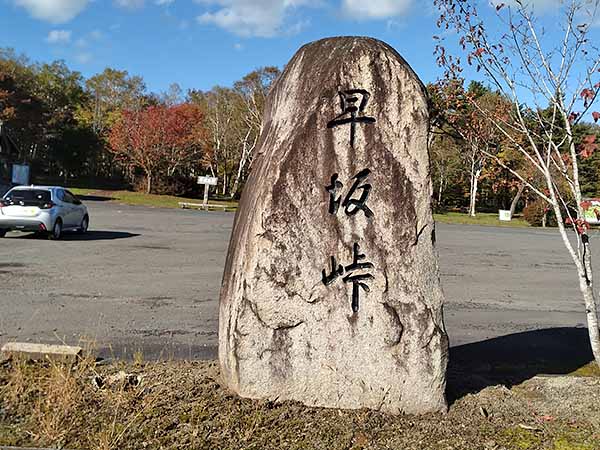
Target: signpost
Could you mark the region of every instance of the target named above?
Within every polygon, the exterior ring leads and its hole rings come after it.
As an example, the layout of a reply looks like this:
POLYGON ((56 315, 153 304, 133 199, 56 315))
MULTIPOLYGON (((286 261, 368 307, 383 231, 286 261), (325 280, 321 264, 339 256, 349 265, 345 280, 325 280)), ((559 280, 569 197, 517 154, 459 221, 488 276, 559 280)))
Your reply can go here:
POLYGON ((204 196, 202 205, 205 211, 208 211, 208 198, 209 186, 216 186, 218 181, 218 177, 202 176, 198 176, 197 184, 204 184, 204 196))
POLYGON ((500 209, 499 212, 499 220, 502 221, 511 221, 511 219, 512 219, 510 210, 504 210, 500 209))

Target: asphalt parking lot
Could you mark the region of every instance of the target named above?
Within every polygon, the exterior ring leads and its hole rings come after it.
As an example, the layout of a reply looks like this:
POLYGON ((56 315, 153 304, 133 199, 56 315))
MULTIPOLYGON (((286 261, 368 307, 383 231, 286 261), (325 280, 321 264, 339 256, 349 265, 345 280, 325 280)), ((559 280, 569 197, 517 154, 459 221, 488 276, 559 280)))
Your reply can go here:
MULTIPOLYGON (((21 341, 77 343, 82 337, 99 348, 104 356, 130 356, 140 349, 147 358, 210 358, 216 356, 219 288, 234 214, 126 206, 100 201, 87 201, 91 217, 90 232, 84 236, 66 235, 63 240, 55 242, 20 233, 9 233, 0 243, 0 342, 21 341)), ((446 325, 453 347, 511 334, 558 327, 583 327, 585 319, 573 268, 555 231, 437 224, 437 237, 443 286, 448 300, 445 309, 446 325)))

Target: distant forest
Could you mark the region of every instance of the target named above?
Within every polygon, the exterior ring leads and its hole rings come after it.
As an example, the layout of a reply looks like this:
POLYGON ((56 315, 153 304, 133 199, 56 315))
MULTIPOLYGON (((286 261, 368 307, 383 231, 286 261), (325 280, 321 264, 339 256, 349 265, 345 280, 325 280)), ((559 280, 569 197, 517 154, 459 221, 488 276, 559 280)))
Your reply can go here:
MULTIPOLYGON (((74 186, 127 188, 160 194, 189 195, 197 193, 196 176, 208 174, 218 177, 217 193, 225 198, 239 195, 250 172, 260 132, 266 96, 280 72, 276 67, 264 67, 253 71, 229 87, 217 86, 207 92, 192 89, 184 93, 177 84, 172 84, 167 92, 149 93, 142 77, 110 68, 87 79, 60 60, 49 64, 33 62, 9 49, 0 49, 0 119, 19 148, 19 161, 31 164, 34 182, 53 182, 74 186)), ((506 169, 524 167, 523 156, 513 148, 515 143, 499 133, 485 117, 511 113, 512 103, 482 83, 474 82, 438 83, 428 85, 431 109, 430 155, 434 203, 437 209, 463 210, 472 214, 484 210, 512 209, 515 213, 535 202, 535 195, 506 169)), ((595 123, 579 122, 574 129, 575 139, 585 154, 580 166, 582 190, 587 197, 600 196, 600 155, 593 151, 600 128, 595 123)), ((538 113, 550 114, 550 110, 538 113)))
POLYGON ((196 189, 195 176, 209 174, 219 177, 218 193, 230 197, 238 195, 251 168, 253 155, 259 136, 265 100, 271 84, 280 73, 276 67, 260 68, 250 73, 230 87, 214 87, 211 91, 190 90, 184 93, 177 84, 172 84, 167 92, 154 93, 148 91, 142 77, 107 67, 103 72, 86 79, 79 72, 70 70, 62 60, 50 64, 33 62, 11 49, 0 49, 0 120, 19 150, 18 162, 28 163, 32 166, 33 181, 100 187, 127 187, 154 193, 189 194, 196 189))

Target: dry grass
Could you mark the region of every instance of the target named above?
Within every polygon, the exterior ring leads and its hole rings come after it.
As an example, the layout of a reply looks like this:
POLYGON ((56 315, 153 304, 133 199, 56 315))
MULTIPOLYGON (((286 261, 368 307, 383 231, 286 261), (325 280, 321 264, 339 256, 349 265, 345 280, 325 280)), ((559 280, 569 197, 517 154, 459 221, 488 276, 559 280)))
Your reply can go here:
POLYGON ((82 359, 79 364, 73 367, 49 361, 45 365, 43 371, 37 366, 25 361, 14 361, 3 382, 0 393, 6 405, 11 405, 17 413, 23 415, 23 423, 29 426, 27 432, 33 444, 51 442, 59 446, 63 444, 67 438, 80 424, 73 420, 71 413, 74 405, 81 404, 83 394, 79 381, 84 374, 88 372, 91 366, 87 359, 82 359))
POLYGON ((4 435, 0 424, 0 445, 26 445, 68 447, 76 443, 77 447, 99 450, 119 449, 122 440, 128 432, 153 405, 160 394, 160 389, 156 389, 151 395, 139 386, 132 386, 127 380, 115 381, 109 385, 101 386, 107 375, 96 368, 96 362, 91 353, 86 351, 74 365, 50 361, 34 363, 22 360, 10 361, 0 377, 0 405, 9 410, 17 419, 19 433, 5 431, 15 427, 5 426, 4 435), (103 420, 96 422, 93 418, 101 416, 103 420))
POLYGON ((73 367, 49 363, 41 364, 10 362, 0 368, 0 444, 7 445, 82 448, 95 450, 138 449, 282 449, 371 449, 496 450, 507 449, 592 450, 600 448, 600 379, 593 377, 570 377, 535 378, 511 389, 500 386, 490 386, 477 393, 467 394, 455 401, 448 414, 431 414, 423 416, 390 416, 366 410, 346 411, 307 407, 291 402, 279 403, 242 399, 228 392, 220 385, 218 367, 215 362, 145 362, 138 356, 138 362, 96 366, 92 357, 84 357, 73 367))

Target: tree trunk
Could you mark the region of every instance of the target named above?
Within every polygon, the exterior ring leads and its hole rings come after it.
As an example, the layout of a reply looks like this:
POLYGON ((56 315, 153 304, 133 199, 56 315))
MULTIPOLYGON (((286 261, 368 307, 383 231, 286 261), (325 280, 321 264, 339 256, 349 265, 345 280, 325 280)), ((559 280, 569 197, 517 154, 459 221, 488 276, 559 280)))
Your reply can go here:
POLYGON ((233 185, 232 189, 230 193, 230 198, 232 199, 234 198, 239 186, 241 177, 241 170, 242 168, 240 164, 240 168, 233 185))
POLYGON ((151 193, 152 183, 152 175, 149 171, 147 174, 147 188, 146 193, 149 194, 151 193))
POLYGON ((590 343, 596 364, 600 367, 600 333, 598 320, 596 299, 594 295, 591 260, 591 252, 589 246, 589 238, 586 234, 582 234, 582 241, 584 250, 583 257, 583 265, 584 271, 579 271, 579 279, 580 289, 583 295, 586 309, 586 314, 590 343))
POLYGON ((511 219, 515 213, 517 205, 523 192, 525 187, 525 183, 521 183, 516 194, 511 203, 510 210, 511 219))
POLYGON ((233 199, 236 193, 239 186, 243 170, 245 163, 245 151, 244 151, 238 165, 238 169, 236 177, 232 188, 230 197, 233 199))
MULTIPOLYGON (((559 231, 564 244, 573 261, 577 271, 579 282, 580 291, 584 299, 590 344, 595 361, 598 367, 600 367, 600 333, 598 321, 596 300, 593 289, 593 277, 590 245, 587 233, 583 233, 577 236, 578 240, 578 245, 580 245, 584 253, 576 252, 569 239, 565 228, 561 209, 554 193, 554 188, 551 177, 547 171, 546 175, 548 188, 552 199, 551 205, 554 211, 557 221, 559 231)), ((575 198, 580 202, 581 198, 580 193, 576 192, 575 198)), ((578 219, 582 214, 581 207, 578 212, 578 219)))
MULTIPOLYGON (((594 297, 592 286, 585 286, 585 290, 581 287, 585 302, 589 338, 592 351, 596 363, 600 368, 600 334, 597 313, 596 301, 594 297)), ((580 278, 580 285, 586 282, 580 278)))
POLYGON ((471 174, 470 202, 469 209, 469 215, 475 218, 476 214, 476 202, 478 187, 478 180, 481 174, 481 169, 475 167, 471 174))
POLYGON ((438 196, 437 203, 438 207, 440 207, 442 200, 443 189, 444 183, 444 177, 442 173, 440 172, 439 188, 438 192, 438 196))

